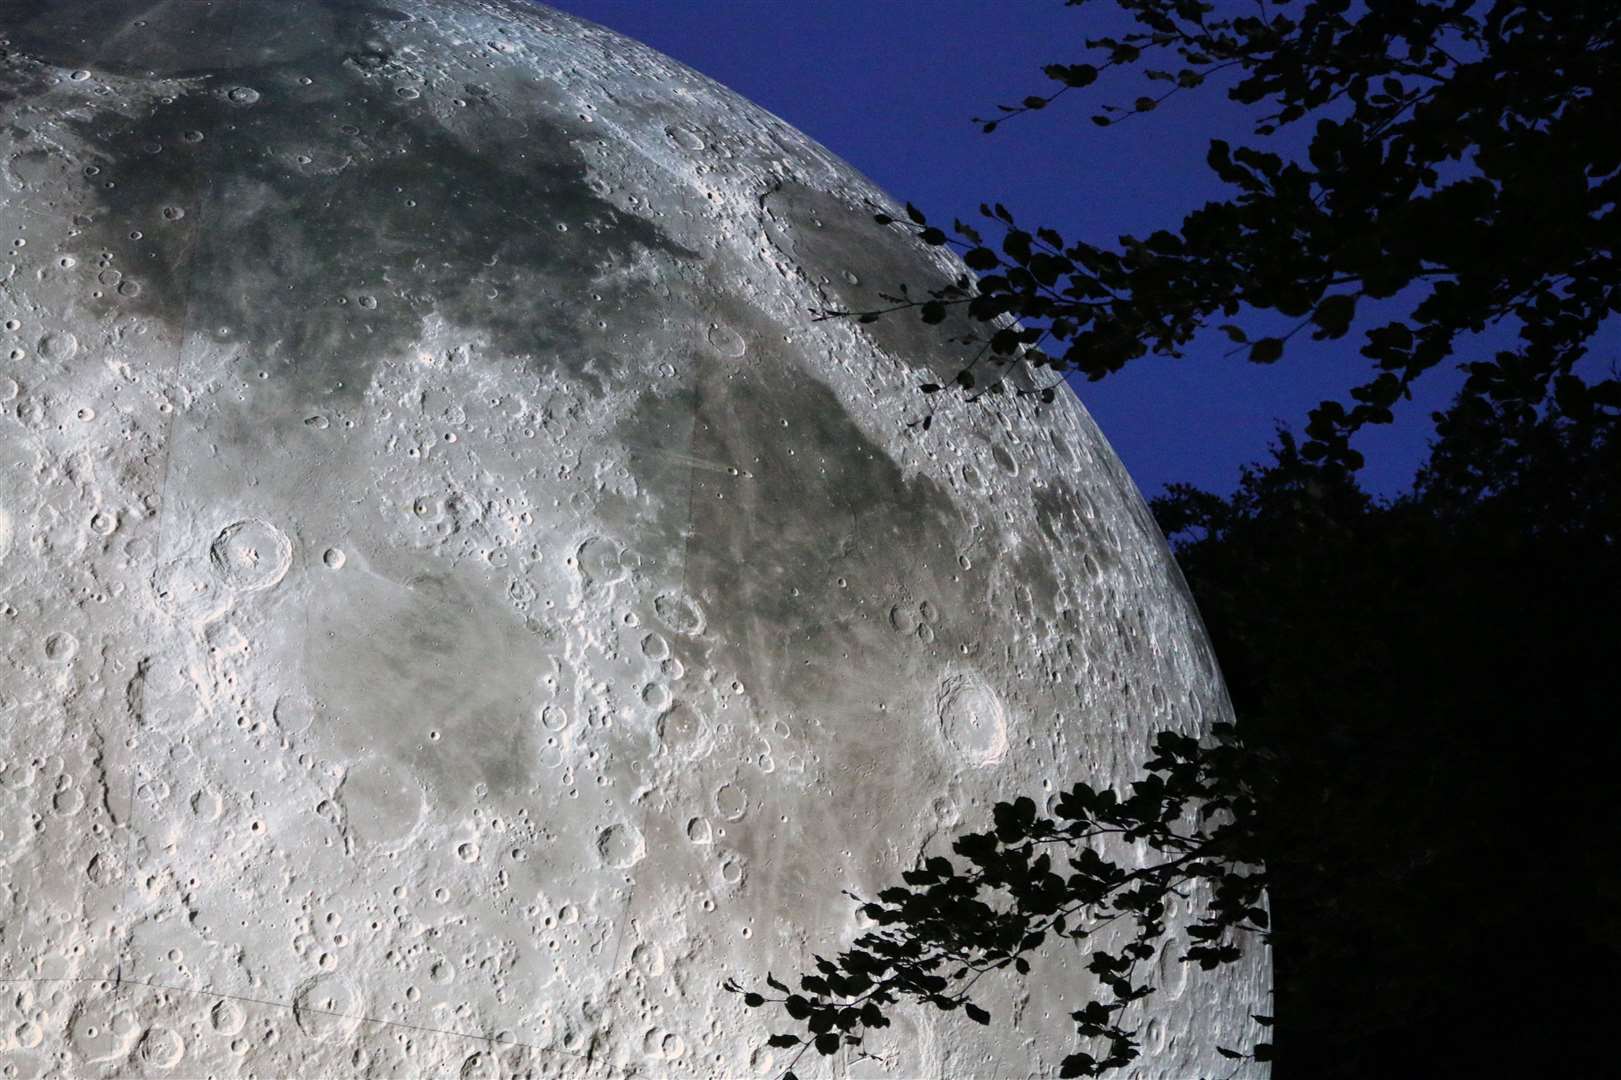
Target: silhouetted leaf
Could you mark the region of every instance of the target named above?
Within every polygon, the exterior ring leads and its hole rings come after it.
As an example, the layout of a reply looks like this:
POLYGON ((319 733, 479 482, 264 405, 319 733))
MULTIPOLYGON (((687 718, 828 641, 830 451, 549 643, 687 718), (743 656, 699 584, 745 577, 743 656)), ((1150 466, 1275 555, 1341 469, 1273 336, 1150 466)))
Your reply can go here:
POLYGON ((995 252, 988 248, 981 246, 967 250, 962 257, 968 266, 977 271, 985 271, 993 269, 1000 265, 1001 260, 995 252))
POLYGON ((1249 354, 1249 360, 1254 363, 1267 364, 1277 361, 1283 354, 1284 344, 1281 339, 1274 337, 1268 337, 1257 340, 1251 347, 1249 354))
POLYGON ((1078 1052, 1065 1057, 1060 1064, 1059 1076, 1067 1079, 1095 1075, 1096 1060, 1092 1055, 1078 1052))

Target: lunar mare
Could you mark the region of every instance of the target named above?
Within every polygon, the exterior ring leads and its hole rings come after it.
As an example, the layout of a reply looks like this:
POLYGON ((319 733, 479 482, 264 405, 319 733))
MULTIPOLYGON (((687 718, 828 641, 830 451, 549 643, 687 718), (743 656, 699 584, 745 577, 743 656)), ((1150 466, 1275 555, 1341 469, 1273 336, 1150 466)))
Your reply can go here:
MULTIPOLYGON (((918 383, 951 376, 962 362, 939 329, 899 316, 868 325, 811 319, 811 308, 869 305, 904 281, 916 293, 963 272, 953 258, 871 218, 894 201, 804 135, 692 71, 604 29, 536 7, 493 0, 9 0, 0 10, 0 918, 0 1053, 10 1076, 767 1076, 786 1062, 764 1044, 775 1019, 720 990, 722 980, 802 971, 864 930, 842 888, 869 895, 1015 795, 1131 778, 1156 727, 1198 732, 1231 712, 1196 611, 1138 492, 1073 394, 942 406, 924 431, 918 383)), ((1053 950, 1023 979, 980 983, 992 1027, 902 1007, 861 1058, 800 1061, 804 1076, 1047 1076, 1074 1046, 1071 1013, 1094 994, 1082 952, 1053 950)), ((1260 950, 1213 974, 1157 958, 1163 990, 1127 1016, 1148 1032, 1137 1076, 1228 1073, 1214 1047, 1253 1039, 1248 1014, 1268 1009, 1270 971, 1260 950)))

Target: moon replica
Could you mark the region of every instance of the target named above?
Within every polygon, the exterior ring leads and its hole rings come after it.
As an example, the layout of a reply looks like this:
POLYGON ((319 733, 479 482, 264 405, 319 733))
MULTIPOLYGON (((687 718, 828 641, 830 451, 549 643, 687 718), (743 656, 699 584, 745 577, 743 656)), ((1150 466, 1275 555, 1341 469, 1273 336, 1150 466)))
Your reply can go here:
MULTIPOLYGON (((721 981, 797 974, 863 932, 844 887, 869 896, 959 833, 984 828, 994 801, 1134 775, 1154 727, 1199 732, 1231 711, 1198 616, 1143 501, 1074 395, 948 403, 924 431, 918 384, 956 372, 961 351, 907 312, 869 324, 811 318, 811 308, 876 306, 880 289, 937 287, 962 267, 871 213, 895 204, 836 157, 759 108, 647 48, 563 14, 494 0, 8 0, 0 11, 0 1057, 6 1077, 767 1077, 787 1060, 764 1042, 782 1016, 745 1008, 721 981)), ((993 1026, 907 1005, 867 1045, 884 1060, 802 1058, 805 1076, 1048 1076, 1076 1044, 1071 1016, 1094 992, 1081 951, 1055 948, 1023 979, 980 983, 993 1026)), ((1254 1042, 1250 1011, 1269 1012, 1270 969, 1262 949, 1208 975, 1167 955, 1155 960, 1161 990, 1127 1016, 1144 1026, 1140 1076, 1227 1075, 1214 1047, 1254 1042)))

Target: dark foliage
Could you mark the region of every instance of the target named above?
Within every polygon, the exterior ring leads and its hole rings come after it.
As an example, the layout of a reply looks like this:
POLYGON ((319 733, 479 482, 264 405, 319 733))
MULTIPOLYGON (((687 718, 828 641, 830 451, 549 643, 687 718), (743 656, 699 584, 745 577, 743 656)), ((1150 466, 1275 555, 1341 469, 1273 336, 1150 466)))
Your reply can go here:
POLYGON ((1528 1047, 1518 1070, 1551 1075, 1599 1075, 1612 1053, 1591 1014, 1621 968, 1614 841, 1621 819, 1613 794, 1621 768, 1621 731, 1613 720, 1621 688, 1621 561, 1621 438, 1611 409, 1565 414, 1553 405, 1532 419, 1511 408, 1483 411, 1466 397, 1439 421, 1440 436, 1413 492, 1386 504, 1371 500, 1342 472, 1305 463, 1285 436, 1270 467, 1250 470, 1230 500, 1182 487, 1155 505, 1209 628, 1247 740, 1284 761, 1275 796, 1294 832, 1266 854, 1273 915, 1292 932, 1273 936, 1280 1055, 1299 1076, 1346 1077, 1386 1074, 1472 1076, 1501 1074, 1506 1032, 1528 1047))
MULTIPOLYGON (((910 206, 908 227, 930 245, 954 244, 975 274, 923 299, 902 295, 881 311, 917 308, 925 322, 941 322, 952 306, 989 326, 963 340, 978 346, 958 382, 975 395, 1015 360, 1096 380, 1149 353, 1178 356, 1200 331, 1218 329, 1253 362, 1271 364, 1293 351, 1301 330, 1319 342, 1359 331, 1373 376, 1312 410, 1301 455, 1357 468, 1362 460, 1348 440, 1364 424, 1390 422, 1414 379, 1455 355, 1469 364, 1468 395, 1492 406, 1534 410, 1550 393, 1621 404, 1621 384, 1612 378, 1585 388, 1572 371, 1594 332, 1621 304, 1615 256, 1621 173, 1621 5, 1430 0, 1352 5, 1342 0, 1213 5, 1196 0, 1115 0, 1138 24, 1132 34, 1086 40, 1091 62, 1046 67, 1058 87, 982 122, 986 131, 1103 79, 1113 69, 1139 68, 1157 90, 1126 105, 1103 104, 1091 119, 1104 127, 1135 119, 1172 95, 1225 81, 1229 98, 1257 111, 1257 136, 1309 121, 1313 126, 1304 158, 1212 140, 1207 162, 1234 194, 1188 213, 1179 226, 1103 244, 1067 240, 1054 228, 1023 229, 1000 203, 980 208, 1002 235, 991 243, 961 221, 948 233, 910 206), (1292 328, 1255 337, 1235 320, 1272 311, 1291 321, 1292 328), (1473 336, 1499 324, 1518 329, 1513 349, 1491 349, 1473 336)), ((879 312, 823 312, 823 317, 871 317, 879 312)))

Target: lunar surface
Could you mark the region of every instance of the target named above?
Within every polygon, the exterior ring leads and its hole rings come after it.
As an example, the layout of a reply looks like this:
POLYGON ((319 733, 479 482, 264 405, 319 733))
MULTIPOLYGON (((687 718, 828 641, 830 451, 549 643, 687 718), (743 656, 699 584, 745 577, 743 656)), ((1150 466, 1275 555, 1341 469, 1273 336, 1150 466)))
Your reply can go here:
MULTIPOLYGON (((782 1018, 746 1008, 720 982, 799 972, 863 932, 844 887, 869 896, 961 831, 984 828, 995 800, 1132 777, 1154 727, 1201 731, 1230 709, 1195 609, 1139 494, 1073 394, 945 405, 925 432, 918 384, 956 372, 961 354, 914 318, 814 321, 811 308, 875 305, 879 290, 937 286, 962 268, 871 213, 895 204, 827 150, 707 79, 623 37, 538 7, 487 0, 7 0, 0 8, 0 1051, 5 1076, 766 1077, 785 1064, 764 1042, 782 1018)), ((884 1060, 801 1059, 805 1076, 1051 1076, 1094 985, 1079 951, 1051 950, 1027 978, 982 985, 992 1027, 907 1007, 869 1045, 884 1060)), ((1272 979, 1260 949, 1237 966, 1205 975, 1162 955, 1143 1023, 1142 1076, 1227 1075, 1214 1047, 1253 1043, 1272 979)))

